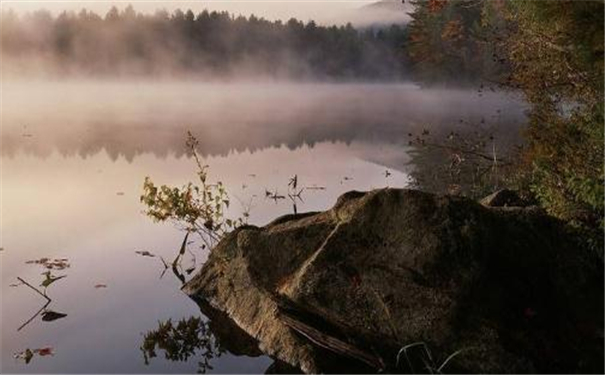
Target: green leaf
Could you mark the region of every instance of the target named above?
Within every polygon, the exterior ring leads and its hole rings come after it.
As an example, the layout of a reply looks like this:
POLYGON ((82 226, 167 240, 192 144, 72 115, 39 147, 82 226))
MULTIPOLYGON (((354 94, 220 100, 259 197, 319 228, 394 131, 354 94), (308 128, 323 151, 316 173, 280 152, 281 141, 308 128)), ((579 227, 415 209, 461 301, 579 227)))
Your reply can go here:
POLYGON ((64 275, 56 277, 51 275, 50 271, 48 271, 42 274, 46 276, 46 278, 41 284, 41 286, 46 288, 55 282, 61 279, 66 277, 66 275, 64 275))

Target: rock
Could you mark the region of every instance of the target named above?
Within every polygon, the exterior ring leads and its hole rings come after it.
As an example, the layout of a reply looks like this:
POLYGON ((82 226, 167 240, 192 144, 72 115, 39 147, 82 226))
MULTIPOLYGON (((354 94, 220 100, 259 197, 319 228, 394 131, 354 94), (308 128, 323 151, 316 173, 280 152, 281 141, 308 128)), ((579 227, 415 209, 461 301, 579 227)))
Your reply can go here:
POLYGON ((447 365, 443 372, 501 373, 522 372, 603 372, 603 262, 578 246, 563 223, 535 209, 488 207, 464 198, 434 195, 412 190, 384 189, 365 193, 351 192, 342 196, 330 211, 282 217, 262 228, 247 226, 233 231, 218 244, 201 270, 182 290, 226 314, 256 341, 264 353, 309 373, 329 372, 418 371, 423 368, 413 365, 427 355, 419 344, 397 359, 399 348, 420 341, 432 352, 434 371, 451 354, 461 350, 447 365))

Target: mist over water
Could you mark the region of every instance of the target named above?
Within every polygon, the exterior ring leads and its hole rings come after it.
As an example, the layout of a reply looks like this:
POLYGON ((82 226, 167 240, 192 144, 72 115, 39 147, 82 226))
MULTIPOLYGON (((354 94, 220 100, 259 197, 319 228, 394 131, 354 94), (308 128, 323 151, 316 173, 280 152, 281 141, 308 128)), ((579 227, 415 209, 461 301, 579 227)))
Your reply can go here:
POLYGON ((55 150, 62 154, 87 156, 104 149, 113 157, 124 156, 131 161, 135 155, 148 152, 158 155, 183 155, 185 133, 190 130, 200 141, 199 152, 204 155, 222 155, 232 151, 254 151, 273 146, 286 145, 291 148, 323 142, 357 141, 406 145, 409 138, 408 134, 427 129, 437 132, 467 127, 471 124, 491 130, 507 142, 516 137, 524 116, 521 101, 511 93, 478 93, 472 90, 422 89, 412 84, 340 84, 281 82, 230 82, 226 83, 194 81, 110 81, 71 80, 58 82, 25 81, 4 83, 3 88, 3 155, 10 156, 20 151, 40 156, 47 155, 55 150))
MULTIPOLYGON (((154 80, 70 80, 54 81, 13 80, 2 84, 1 140, 2 182, 2 308, 2 371, 17 373, 57 372, 186 373, 198 371, 197 356, 178 363, 158 358, 145 365, 139 348, 144 333, 156 328, 159 320, 188 318, 201 315, 196 305, 179 292, 180 282, 169 274, 160 278, 163 268, 156 258, 144 259, 134 252, 144 250, 172 260, 183 233, 171 226, 155 224, 143 214, 139 198, 144 178, 149 175, 156 183, 179 186, 195 179, 195 163, 186 156, 184 142, 189 130, 200 140, 199 151, 209 168, 210 179, 223 181, 233 202, 227 215, 235 217, 250 209, 249 223, 262 225, 295 209, 299 212, 325 210, 334 204, 338 196, 347 191, 409 186, 411 167, 409 133, 447 134, 451 129, 492 129, 499 145, 517 142, 518 128, 524 119, 522 102, 513 94, 443 89, 422 89, 412 84, 340 83, 269 81, 222 82, 154 80), (39 308, 38 301, 27 289, 10 287, 19 276, 35 283, 41 272, 25 262, 46 257, 67 257, 72 265, 64 279, 52 286, 53 308, 68 316, 52 324, 35 320, 21 331, 15 330, 39 308), (304 190, 300 200, 267 200, 266 191, 284 194, 291 176, 296 175, 304 190), (12 356, 28 348, 52 346, 55 356, 36 359, 27 365, 12 356), (108 286, 105 291, 93 288, 100 283, 108 286)), ((215 373, 263 373, 272 362, 267 356, 253 357, 227 352, 211 361, 215 373)), ((208 252, 191 245, 200 266, 208 252)))
MULTIPOLYGON (((143 334, 158 327, 158 322, 200 316, 199 308, 179 291, 180 281, 169 273, 164 276, 159 257, 172 260, 184 234, 172 225, 158 225, 143 214, 139 198, 146 175, 159 184, 179 186, 195 180, 195 163, 186 154, 185 141, 188 130, 198 139, 202 162, 208 165, 210 180, 223 182, 232 202, 227 215, 234 218, 249 210, 249 224, 263 225, 286 213, 326 210, 346 191, 409 186, 413 163, 409 141, 424 131, 436 136, 479 130, 493 134, 498 147, 505 148, 519 141, 519 130, 525 120, 523 101, 515 93, 446 88, 424 88, 405 81, 405 70, 393 62, 397 54, 379 54, 384 38, 371 33, 353 42, 381 42, 361 50, 351 49, 347 58, 340 62, 341 51, 335 51, 329 64, 314 46, 315 25, 292 23, 289 27, 306 33, 295 55, 282 54, 274 62, 266 51, 239 54, 229 69, 223 69, 220 44, 206 47, 214 54, 209 61, 202 52, 197 60, 179 60, 188 50, 181 45, 163 44, 178 52, 176 57, 145 51, 156 60, 132 64, 132 50, 122 33, 95 36, 104 41, 120 40, 119 59, 97 60, 88 52, 115 46, 89 44, 81 33, 69 44, 53 43, 35 29, 19 31, 33 44, 12 43, 14 55, 2 62, 1 150, 2 218, 0 224, 3 307, 1 311, 2 341, 1 373, 76 373, 91 372, 124 373, 191 373, 197 371, 199 358, 195 355, 182 361, 165 360, 161 351, 146 366, 140 350, 143 334), (72 268, 65 270, 66 277, 52 286, 53 309, 68 315, 52 323, 35 319, 22 330, 18 330, 40 307, 36 295, 21 287, 11 287, 18 276, 39 284, 40 270, 27 261, 43 258, 68 258, 72 268), (285 194, 289 180, 296 175, 303 192, 299 199, 268 200, 267 193, 285 194), (29 365, 13 356, 29 348, 53 347, 54 356, 35 357, 29 365), (150 251, 157 258, 141 258, 135 251, 150 251), (70 55, 55 54, 67 45, 70 55), (283 69, 267 69, 267 60, 283 69), (41 45, 46 53, 36 52, 41 45)), ((212 359, 213 373, 263 373, 273 361, 270 357, 226 351, 212 359)), ((209 252, 193 242, 189 247, 197 256, 195 267, 200 267, 209 252)), ((354 35, 349 27, 321 31, 327 35, 354 35)), ((51 22, 40 13, 38 22, 51 22)), ((373 12, 389 12, 380 5, 373 12)))

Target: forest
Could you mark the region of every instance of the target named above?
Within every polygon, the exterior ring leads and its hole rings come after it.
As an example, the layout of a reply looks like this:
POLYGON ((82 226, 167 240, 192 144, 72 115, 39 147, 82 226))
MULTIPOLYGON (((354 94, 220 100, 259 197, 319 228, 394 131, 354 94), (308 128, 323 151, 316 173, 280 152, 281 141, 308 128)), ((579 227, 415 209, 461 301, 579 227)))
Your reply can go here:
POLYGON ((604 176, 603 161, 604 127, 603 108, 604 86, 603 66, 604 48, 604 1, 461 1, 431 0, 416 2, 412 20, 408 27, 407 53, 411 66, 412 76, 427 85, 467 82, 473 83, 479 94, 486 90, 501 90, 521 92, 529 105, 528 123, 523 133, 523 146, 517 150, 509 150, 508 173, 500 176, 502 185, 515 188, 537 203, 551 214, 564 220, 583 233, 589 245, 603 256, 604 176))
POLYGON ((205 11, 195 15, 191 10, 174 12, 158 11, 154 14, 137 13, 131 5, 120 11, 114 7, 104 17, 85 10, 78 12, 63 12, 56 17, 43 10, 21 15, 9 10, 2 13, 2 52, 19 62, 8 66, 9 69, 29 69, 39 67, 47 73, 106 76, 127 75, 131 76, 188 75, 223 77, 242 77, 259 76, 324 79, 335 78, 355 80, 380 79, 396 79, 401 76, 404 61, 401 48, 405 38, 405 28, 396 25, 382 29, 355 30, 350 24, 342 26, 319 26, 313 20, 305 23, 293 18, 286 22, 266 20, 252 15, 248 17, 231 15, 227 12, 205 11))

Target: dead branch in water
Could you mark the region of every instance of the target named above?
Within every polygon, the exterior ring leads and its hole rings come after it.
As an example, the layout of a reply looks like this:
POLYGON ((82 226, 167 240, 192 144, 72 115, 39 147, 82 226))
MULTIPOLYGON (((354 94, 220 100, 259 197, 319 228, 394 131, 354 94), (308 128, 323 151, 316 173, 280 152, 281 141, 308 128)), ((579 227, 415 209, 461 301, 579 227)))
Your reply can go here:
POLYGON ((16 278, 23 284, 27 286, 33 290, 44 298, 50 303, 52 300, 44 293, 43 293, 38 289, 19 277, 16 278))

